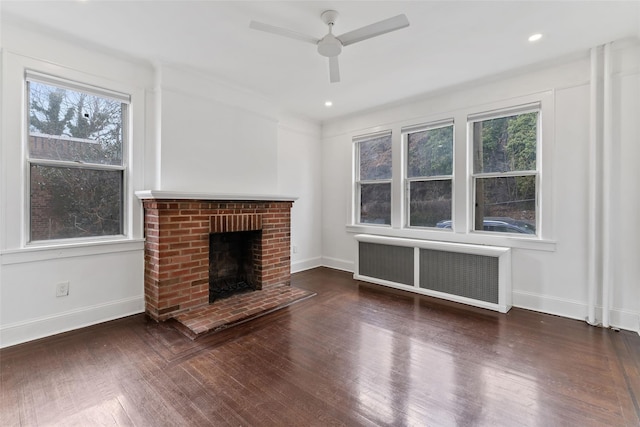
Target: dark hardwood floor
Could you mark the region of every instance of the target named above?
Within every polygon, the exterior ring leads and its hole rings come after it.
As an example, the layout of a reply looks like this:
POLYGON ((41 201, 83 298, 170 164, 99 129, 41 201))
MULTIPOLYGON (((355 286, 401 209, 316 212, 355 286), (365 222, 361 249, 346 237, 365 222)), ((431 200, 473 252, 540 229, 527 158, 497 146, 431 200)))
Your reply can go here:
POLYGON ((591 327, 582 322, 516 309, 504 315, 353 281, 348 273, 322 268, 293 275, 293 285, 317 292, 317 296, 249 322, 191 341, 168 324, 157 324, 139 315, 0 350, 0 426, 70 425, 85 426, 120 425, 153 426, 361 426, 640 426, 640 335, 591 327))

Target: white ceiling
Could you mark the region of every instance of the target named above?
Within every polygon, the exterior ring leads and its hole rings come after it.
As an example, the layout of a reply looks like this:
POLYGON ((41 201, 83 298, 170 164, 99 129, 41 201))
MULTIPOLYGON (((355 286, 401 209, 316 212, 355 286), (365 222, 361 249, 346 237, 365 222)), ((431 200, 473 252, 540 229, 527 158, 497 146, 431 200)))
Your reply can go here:
POLYGON ((203 70, 222 81, 243 87, 269 98, 280 108, 315 120, 322 121, 492 75, 586 51, 591 47, 622 38, 640 36, 640 1, 358 1, 127 1, 105 0, 45 1, 0 1, 3 16, 32 22, 83 40, 153 62, 164 62, 203 70), (345 47, 340 57, 341 83, 329 83, 327 58, 321 57, 313 45, 249 29, 250 20, 260 21, 320 38, 328 31, 319 14, 326 9, 336 9, 340 14, 333 32, 338 35, 401 13, 407 14, 411 27, 345 47), (528 36, 537 32, 545 34, 541 41, 533 44, 527 41, 528 36), (325 108, 324 101, 333 100, 333 107, 325 108))

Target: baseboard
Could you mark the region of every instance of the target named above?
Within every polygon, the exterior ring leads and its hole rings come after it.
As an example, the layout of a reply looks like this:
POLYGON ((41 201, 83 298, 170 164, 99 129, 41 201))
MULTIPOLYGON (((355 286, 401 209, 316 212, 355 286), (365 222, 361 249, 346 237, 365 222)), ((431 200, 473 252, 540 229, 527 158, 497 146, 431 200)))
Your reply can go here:
POLYGON ((610 318, 610 322, 612 326, 622 329, 637 332, 640 336, 640 313, 627 310, 617 309, 611 309, 610 318))
POLYGON ((322 257, 322 261, 321 265, 327 267, 339 270, 350 272, 355 272, 355 263, 352 261, 344 260, 335 258, 327 257, 322 257))
POLYGON ((322 256, 313 258, 292 262, 291 267, 291 272, 296 273, 311 269, 322 266, 322 256))
MULTIPOLYGON (((513 291, 513 306, 540 312, 578 320, 585 321, 588 311, 588 305, 580 301, 552 297, 521 291, 513 291)), ((640 313, 627 310, 613 308, 610 313, 610 325, 613 327, 640 333, 640 313)), ((596 307, 596 313, 602 313, 602 307, 596 307)), ((598 319, 596 323, 601 323, 598 319)))
POLYGON ((0 326, 0 348, 11 346, 73 330, 116 319, 144 312, 144 296, 139 296, 96 305, 90 306, 45 317, 38 318, 6 325, 0 326))

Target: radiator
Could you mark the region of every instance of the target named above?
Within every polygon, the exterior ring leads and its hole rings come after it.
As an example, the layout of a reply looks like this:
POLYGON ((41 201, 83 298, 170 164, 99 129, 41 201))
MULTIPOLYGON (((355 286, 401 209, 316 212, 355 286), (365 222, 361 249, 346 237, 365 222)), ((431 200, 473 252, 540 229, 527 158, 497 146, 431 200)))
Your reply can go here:
POLYGON ((452 243, 368 235, 356 235, 357 249, 355 279, 383 285, 489 309, 505 313, 511 308, 511 248, 452 243))

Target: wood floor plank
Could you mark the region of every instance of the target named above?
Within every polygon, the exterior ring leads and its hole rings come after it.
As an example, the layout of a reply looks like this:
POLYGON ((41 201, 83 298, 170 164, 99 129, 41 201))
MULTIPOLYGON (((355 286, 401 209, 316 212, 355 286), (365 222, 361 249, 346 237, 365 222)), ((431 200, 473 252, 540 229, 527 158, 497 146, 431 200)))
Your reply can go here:
POLYGON ((0 426, 74 425, 153 426, 550 426, 640 426, 640 336, 627 331, 618 332, 592 327, 581 322, 514 308, 507 315, 354 281, 349 273, 321 268, 292 275, 294 285, 317 293, 315 297, 257 319, 192 341, 175 330, 170 322, 159 324, 139 315, 0 350, 0 426))

